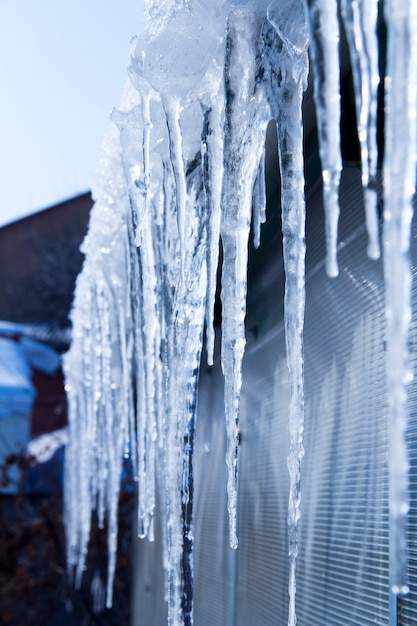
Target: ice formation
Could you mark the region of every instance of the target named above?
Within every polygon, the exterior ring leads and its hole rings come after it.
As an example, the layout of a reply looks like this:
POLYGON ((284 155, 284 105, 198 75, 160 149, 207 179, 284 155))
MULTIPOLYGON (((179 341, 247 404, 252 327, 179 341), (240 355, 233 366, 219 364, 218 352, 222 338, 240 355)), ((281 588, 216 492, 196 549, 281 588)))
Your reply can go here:
MULTIPOLYGON (((245 337, 247 249, 252 219, 257 246, 265 218, 264 148, 267 123, 273 118, 277 123, 286 279, 285 322, 290 391, 289 423, 291 443, 288 459, 290 486, 288 522, 290 570, 288 625, 295 625, 295 586, 304 410, 303 379, 304 257, 304 188, 301 103, 308 76, 308 47, 310 43, 324 188, 328 275, 337 275, 338 187, 341 169, 337 0, 215 0, 208 5, 200 0, 148 1, 145 33, 133 42, 128 84, 103 147, 93 192, 95 203, 83 248, 87 258, 78 280, 72 313, 73 343, 64 361, 70 413, 65 485, 68 560, 79 582, 85 565, 92 510, 97 509, 100 524, 108 519, 109 564, 106 605, 111 605, 117 541, 117 508, 123 459, 130 454, 138 484, 138 532, 152 540, 155 506, 162 510, 169 625, 192 624, 193 479, 192 462, 199 370, 205 326, 209 365, 214 361, 214 308, 220 241, 223 253, 221 286, 222 314, 221 362, 225 380, 230 546, 236 547, 237 456, 239 441, 239 405, 245 337)), ((404 540, 407 470, 404 439, 410 275, 407 259, 415 169, 416 11, 412 0, 393 0, 384 4, 388 32, 387 113, 384 257, 387 277, 388 367, 392 390, 391 513, 393 528, 393 587, 396 592, 406 592, 404 540)), ((341 11, 353 67, 370 258, 379 256, 375 182, 376 170, 377 0, 342 0, 341 11)))
POLYGON ((385 129, 386 140, 384 167, 384 269, 386 297, 387 351, 387 377, 388 381, 390 454, 389 465, 390 539, 390 584, 395 594, 408 594, 407 557, 405 525, 408 508, 408 462, 405 435, 407 420, 407 385, 412 379, 408 355, 408 339, 411 316, 410 294, 411 286, 411 272, 409 260, 410 234, 416 173, 416 159, 417 65, 417 6, 415 2, 389 0, 385 5, 385 14, 388 25, 386 96, 387 115, 385 129))

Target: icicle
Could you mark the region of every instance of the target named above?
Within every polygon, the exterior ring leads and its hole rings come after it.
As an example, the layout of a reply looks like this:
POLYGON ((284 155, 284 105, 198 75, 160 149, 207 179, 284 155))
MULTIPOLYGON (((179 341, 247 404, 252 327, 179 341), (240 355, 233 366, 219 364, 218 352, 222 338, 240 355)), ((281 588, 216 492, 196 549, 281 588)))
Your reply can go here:
POLYGON ((138 509, 139 535, 152 539, 153 518, 156 501, 155 472, 157 431, 156 416, 156 388, 158 339, 160 335, 157 292, 158 288, 155 267, 154 252, 152 246, 152 229, 149 218, 143 225, 143 243, 137 254, 141 269, 140 283, 142 288, 138 303, 137 336, 138 354, 140 366, 137 379, 138 389, 137 429, 138 433, 138 479, 140 487, 138 497, 138 509))
POLYGON ((301 82, 288 99, 292 110, 279 116, 277 121, 281 176, 282 180, 282 193, 284 264, 286 281, 285 298, 285 321, 287 360, 289 370, 290 392, 289 426, 290 434, 290 450, 288 458, 288 465, 290 476, 290 487, 288 520, 290 567, 290 584, 289 589, 290 601, 288 626, 295 626, 295 569, 298 550, 298 522, 300 515, 300 494, 301 462, 304 452, 302 441, 304 426, 303 338, 305 291, 305 242, 304 238, 305 224, 305 214, 302 144, 301 106, 303 86, 301 82), (299 183, 294 185, 294 178, 299 183))
POLYGON ((303 339, 305 292, 305 214, 302 115, 301 109, 303 93, 306 86, 308 69, 307 46, 308 41, 305 29, 294 17, 303 9, 294 2, 290 13, 269 9, 268 19, 276 34, 266 33, 269 38, 276 36, 275 40, 265 53, 269 56, 271 100, 273 100, 272 113, 277 123, 278 148, 281 178, 281 191, 283 246, 285 277, 284 315, 287 361, 289 372, 290 399, 289 416, 290 449, 287 462, 290 476, 288 519, 289 553, 289 607, 288 626, 296 626, 295 601, 296 579, 295 574, 298 549, 298 522, 300 515, 300 493, 301 463, 304 452, 302 441, 304 426, 304 375, 303 339), (274 77, 274 70, 278 67, 280 71, 279 75, 274 77))
POLYGON ((255 19, 250 20, 247 15, 237 12, 229 18, 227 30, 225 72, 226 95, 224 141, 224 169, 222 203, 221 236, 224 257, 222 271, 222 327, 221 360, 225 381, 225 407, 228 441, 226 458, 228 469, 228 505, 230 525, 230 545, 235 549, 238 543, 236 531, 237 499, 237 461, 239 441, 239 402, 242 380, 241 368, 245 345, 246 281, 248 245, 253 187, 261 154, 264 147, 266 124, 269 117, 269 110, 265 119, 265 112, 255 96, 256 29, 260 27, 255 19))
POLYGON ((135 323, 138 369, 137 384, 138 388, 137 409, 137 475, 140 486, 138 497, 138 534, 152 539, 153 519, 155 504, 155 466, 157 433, 156 414, 156 380, 158 340, 160 336, 160 319, 158 313, 158 285, 154 245, 153 246, 155 222, 152 206, 150 183, 150 131, 152 126, 149 107, 150 97, 149 86, 142 80, 141 106, 140 112, 135 108, 128 113, 112 114, 120 129, 124 172, 130 196, 134 202, 135 214, 132 218, 132 227, 136 232, 134 243, 139 249, 131 249, 130 262, 135 271, 133 279, 142 287, 139 294, 136 284, 132 284, 132 294, 134 294, 135 323), (142 162, 143 170, 137 165, 142 162))
POLYGON ((378 0, 341 0, 342 13, 350 54, 355 92, 357 124, 361 152, 362 172, 362 182, 364 190, 365 212, 369 240, 368 249, 368 256, 373 259, 379 258, 380 254, 378 223, 376 179, 377 157, 376 130, 377 108, 377 94, 379 81, 378 66, 378 44, 376 31, 378 12, 378 0))
POLYGON ((405 437, 407 418, 407 397, 406 388, 412 377, 409 364, 408 347, 409 324, 411 316, 410 299, 411 277, 409 253, 413 195, 415 191, 416 167, 417 42, 415 34, 417 27, 417 6, 414 0, 386 1, 384 8, 388 37, 386 89, 386 122, 384 176, 384 266, 386 294, 387 373, 389 404, 390 479, 389 483, 390 525, 390 585, 394 594, 404 594, 409 592, 407 571, 406 518, 409 506, 408 499, 408 461, 405 437))
POLYGON ((111 603, 112 588, 117 544, 117 511, 122 465, 132 421, 132 394, 129 374, 131 353, 128 348, 131 329, 130 311, 125 309, 129 282, 129 267, 126 262, 127 236, 124 214, 127 204, 119 158, 119 141, 117 129, 113 126, 103 145, 102 156, 95 187, 96 205, 91 217, 89 233, 83 245, 87 255, 83 270, 77 282, 75 301, 72 317, 75 339, 64 361, 64 365, 69 397, 69 428, 71 440, 66 461, 65 480, 65 507, 67 514, 68 564, 70 570, 76 567, 76 584, 80 584, 86 560, 92 513, 96 507, 100 526, 104 524, 104 515, 108 513, 109 552, 107 604, 111 603))
POLYGON ((178 283, 178 289, 173 302, 172 318, 168 318, 166 363, 164 373, 167 385, 167 419, 165 425, 165 454, 164 459, 166 483, 167 547, 169 625, 192 624, 192 558, 193 542, 192 519, 192 460, 193 438, 196 404, 196 390, 201 352, 206 290, 206 270, 205 261, 206 239, 201 230, 198 213, 200 208, 192 192, 186 209, 189 217, 187 232, 188 239, 193 242, 193 248, 189 246, 185 258, 184 272, 189 281, 178 283), (176 363, 181 363, 182 367, 178 368, 176 363))
POLYGON ((339 213, 340 212, 338 199, 340 175, 342 167, 340 148, 340 108, 338 47, 339 39, 339 27, 337 15, 337 0, 305 0, 307 11, 311 42, 311 52, 313 65, 314 91, 319 140, 319 148, 323 177, 323 198, 325 213, 326 235, 327 248, 326 271, 329 276, 334 277, 338 275, 337 252, 337 240, 339 213))
MULTIPOLYGON (((195 400, 190 403, 190 397, 195 398, 201 347, 201 340, 207 280, 205 268, 207 207, 201 194, 202 174, 200 169, 192 165, 194 142, 183 144, 184 131, 179 124, 180 110, 184 108, 184 119, 189 121, 189 116, 198 114, 193 125, 193 131, 201 127, 203 115, 197 98, 182 99, 172 96, 161 77, 153 75, 151 59, 149 67, 140 65, 141 54, 137 47, 132 61, 131 76, 136 86, 143 90, 143 72, 149 77, 159 95, 150 116, 149 161, 152 165, 149 189, 154 220, 154 224, 144 236, 138 254, 140 261, 138 269, 139 279, 145 290, 138 300, 145 321, 155 316, 158 320, 158 336, 162 339, 160 372, 155 375, 156 404, 158 449, 160 468, 159 478, 162 494, 161 500, 164 519, 164 560, 166 572, 168 611, 168 621, 171 626, 192 623, 192 553, 193 543, 192 520, 192 458, 195 400), (155 272, 156 286, 153 292, 157 298, 155 312, 145 310, 149 305, 149 291, 146 287, 151 272, 155 272), (166 141, 161 142, 160 112, 166 116, 166 141), (163 220, 156 218, 155 206, 164 207, 163 220), (163 192, 163 204, 154 196, 163 192), (153 137, 152 127, 157 128, 158 135, 153 137), (156 179, 160 172, 161 180, 156 179), (187 161, 187 179, 185 170, 187 161)), ((149 366, 145 348, 149 333, 146 325, 140 343, 144 352, 137 357, 143 365, 145 380, 149 366)), ((139 443, 147 454, 148 444, 141 436, 139 443)), ((145 478, 139 473, 139 493, 145 478)), ((149 416, 150 406, 140 406, 149 416)))

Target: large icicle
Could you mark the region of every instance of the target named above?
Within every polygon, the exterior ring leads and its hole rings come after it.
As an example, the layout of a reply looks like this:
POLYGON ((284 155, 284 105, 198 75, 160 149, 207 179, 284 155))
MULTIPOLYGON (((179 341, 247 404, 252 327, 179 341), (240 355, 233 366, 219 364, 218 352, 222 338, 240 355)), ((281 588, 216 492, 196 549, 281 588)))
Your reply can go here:
MULTIPOLYGON (((153 23, 143 38, 135 41, 130 72, 133 83, 141 94, 152 91, 153 97, 148 127, 151 170, 149 183, 144 190, 153 225, 149 233, 149 244, 153 247, 157 270, 157 304, 155 314, 159 320, 161 344, 161 367, 159 393, 155 398, 158 427, 159 455, 158 464, 161 468, 157 480, 161 490, 161 507, 165 522, 165 563, 167 578, 168 620, 171 625, 192 624, 193 532, 192 505, 193 494, 192 461, 198 375, 201 349, 207 284, 206 256, 208 247, 212 250, 218 242, 219 218, 207 213, 214 208, 219 212, 220 182, 208 163, 199 168, 199 152, 204 162, 202 142, 211 158, 219 158, 221 105, 219 109, 216 86, 221 67, 205 75, 222 39, 208 29, 203 38, 200 31, 201 11, 173 4, 160 29, 153 23), (173 47, 177 54, 161 59, 158 51, 173 47), (211 243, 207 247, 207 223, 211 224, 211 243), (202 141, 204 118, 209 121, 202 141), (164 209, 160 215, 161 199, 164 209)), ((138 253, 140 260, 138 274, 141 285, 146 282, 148 253, 143 242, 138 253)), ((147 367, 146 355, 138 355, 146 374, 147 367)), ((211 275, 217 271, 209 257, 211 275)), ((142 344, 146 343, 146 328, 142 344)))
POLYGON ((341 0, 342 13, 350 54, 355 92, 357 123, 361 154, 362 172, 362 182, 364 190, 365 213, 369 240, 368 249, 368 256, 373 259, 379 258, 380 254, 377 203, 376 177, 377 161, 376 125, 377 119, 377 95, 379 82, 378 63, 378 44, 376 31, 378 14, 378 0, 341 0))
POLYGON ((314 92, 319 140, 319 148, 323 179, 323 198, 325 215, 327 251, 326 268, 327 274, 333 277, 338 275, 337 250, 338 222, 340 213, 338 196, 339 190, 340 174, 342 168, 340 146, 340 98, 339 75, 338 47, 339 39, 339 25, 337 15, 337 0, 305 0, 311 40, 310 44, 313 67, 314 87, 314 92))
POLYGON ((130 253, 127 260, 131 268, 131 293, 134 327, 137 397, 136 443, 132 457, 136 477, 140 486, 138 497, 138 534, 153 539, 153 518, 156 502, 155 469, 157 430, 156 408, 155 404, 158 373, 157 358, 161 330, 160 328, 156 258, 153 242, 155 218, 150 200, 149 186, 150 180, 150 101, 152 94, 143 86, 141 102, 132 87, 132 98, 135 104, 128 112, 113 111, 112 120, 118 125, 123 156, 123 169, 131 204, 131 209, 127 217, 130 236, 130 253))
POLYGON ((290 447, 288 462, 290 483, 288 518, 289 554, 290 561, 288 626, 296 626, 295 600, 296 582, 295 574, 298 549, 298 523, 300 515, 300 497, 301 463, 304 452, 302 440, 304 427, 304 376, 303 337, 305 294, 305 215, 302 117, 301 109, 303 93, 306 86, 308 66, 306 29, 294 17, 302 11, 302 5, 295 2, 291 7, 291 12, 270 10, 268 17, 275 30, 275 44, 269 47, 270 67, 271 108, 277 124, 278 147, 281 177, 281 196, 284 264, 286 281, 284 307, 286 347, 290 389, 289 421, 290 447))
POLYGON ((389 435, 390 449, 389 472, 390 534, 390 582, 392 591, 396 594, 404 594, 409 591, 407 571, 407 558, 405 526, 408 509, 408 460, 405 437, 407 419, 407 384, 412 378, 408 356, 408 335, 411 316, 410 298, 411 276, 409 254, 412 207, 416 176, 416 156, 417 30, 417 6, 415 0, 386 0, 384 8, 388 34, 386 90, 386 121, 384 173, 384 265, 386 296, 386 308, 387 370, 389 405, 389 435))
POLYGON ((225 382, 225 408, 228 438, 228 448, 226 457, 228 469, 228 505, 230 521, 230 543, 233 548, 237 548, 236 517, 237 495, 237 461, 239 441, 239 403, 242 380, 242 362, 245 346, 246 284, 248 244, 251 220, 252 192, 256 177, 259 160, 264 148, 266 126, 269 118, 259 100, 263 96, 256 91, 255 75, 256 63, 256 35, 260 27, 259 22, 236 10, 229 18, 227 32, 225 70, 225 88, 226 92, 223 165, 224 171, 222 202, 221 237, 223 249, 222 284, 222 328, 221 359, 225 382))

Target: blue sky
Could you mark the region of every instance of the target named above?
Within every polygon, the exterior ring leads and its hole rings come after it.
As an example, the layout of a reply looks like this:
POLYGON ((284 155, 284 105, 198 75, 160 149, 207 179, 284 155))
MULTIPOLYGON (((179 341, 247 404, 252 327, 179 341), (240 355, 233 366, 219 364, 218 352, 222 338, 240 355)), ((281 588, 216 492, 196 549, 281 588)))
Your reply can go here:
POLYGON ((87 190, 97 161, 101 139, 107 129, 110 110, 118 103, 127 74, 131 38, 143 30, 143 0, 70 0, 0 0, 0 226, 21 217, 87 190))

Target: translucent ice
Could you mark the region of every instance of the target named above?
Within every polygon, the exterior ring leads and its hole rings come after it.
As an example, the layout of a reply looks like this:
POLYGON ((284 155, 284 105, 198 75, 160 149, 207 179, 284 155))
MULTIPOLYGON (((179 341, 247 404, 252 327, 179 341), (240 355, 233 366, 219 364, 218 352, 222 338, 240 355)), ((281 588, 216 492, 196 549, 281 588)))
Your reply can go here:
MULTIPOLYGON (((266 219, 264 157, 266 127, 271 120, 276 120, 279 154, 285 275, 285 326, 290 398, 288 467, 290 475, 288 522, 290 570, 288 625, 295 626, 295 578, 301 493, 300 487, 304 418, 303 357, 305 215, 301 103, 307 80, 309 31, 326 215, 327 273, 337 275, 338 188, 341 169, 340 141, 339 30, 336 0, 216 0, 208 4, 200 0, 148 1, 145 33, 133 41, 128 85, 119 108, 112 113, 112 127, 104 143, 94 189, 95 204, 83 249, 87 256, 77 284, 72 316, 74 341, 64 361, 69 402, 69 444, 67 452, 65 503, 69 565, 79 581, 85 566, 92 511, 96 510, 101 524, 108 523, 109 561, 106 604, 110 606, 117 540, 117 508, 123 459, 130 455, 138 488, 138 534, 153 540, 155 507, 161 510, 169 625, 193 624, 193 450, 200 360, 206 324, 207 360, 214 363, 214 310, 219 261, 222 257, 221 278, 222 323, 221 362, 225 383, 230 544, 237 547, 236 517, 238 480, 239 411, 245 338, 248 245, 252 221, 255 246, 261 245, 261 225, 266 219)), ((415 168, 416 11, 411 0, 384 3, 390 45, 388 52, 384 254, 387 286, 388 356, 392 429, 391 466, 392 584, 395 590, 406 591, 404 527, 407 465, 404 440, 410 274, 407 258, 415 168)), ((375 209, 376 140, 375 125, 377 74, 375 25, 377 1, 343 0, 341 7, 352 63, 371 258, 378 257, 378 227, 375 209)))
POLYGON ((412 378, 408 360, 408 337, 411 314, 410 299, 411 277, 409 254, 413 196, 415 191, 416 171, 417 42, 415 36, 417 25, 417 6, 413 0, 385 1, 384 9, 388 30, 387 72, 386 83, 386 125, 384 171, 385 196, 384 219, 384 268, 386 292, 386 310, 387 372, 389 395, 389 426, 390 448, 389 474, 390 528, 390 582, 393 592, 403 594, 408 592, 407 559, 405 526, 408 509, 408 461, 405 437, 407 421, 407 384, 412 378))
POLYGON ((337 0, 305 0, 307 17, 311 41, 310 46, 313 65, 314 93, 319 141, 319 148, 323 177, 323 195, 327 249, 326 270, 328 275, 333 277, 338 275, 337 252, 337 243, 339 212, 339 201, 338 197, 340 177, 342 166, 340 148, 340 97, 338 47, 339 41, 339 25, 337 17, 337 0))
POLYGON ((361 153, 362 179, 364 190, 364 196, 367 228, 369 237, 368 254, 370 258, 376 259, 380 256, 377 208, 376 173, 377 165, 376 123, 377 119, 377 94, 379 82, 378 65, 377 23, 378 11, 378 0, 341 0, 342 13, 350 54, 355 91, 357 124, 361 153))

